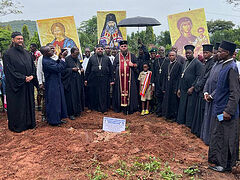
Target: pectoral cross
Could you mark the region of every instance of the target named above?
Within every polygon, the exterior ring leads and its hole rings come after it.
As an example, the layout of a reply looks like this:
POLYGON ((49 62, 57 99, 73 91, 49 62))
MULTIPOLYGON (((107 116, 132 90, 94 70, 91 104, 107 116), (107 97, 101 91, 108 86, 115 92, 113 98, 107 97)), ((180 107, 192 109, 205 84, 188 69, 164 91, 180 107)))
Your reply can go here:
POLYGON ((159 69, 159 74, 161 74, 162 70, 163 69, 159 69))
POLYGON ((182 73, 181 78, 185 77, 184 76, 184 73, 182 73))
POLYGON ((170 79, 170 75, 168 75, 168 82, 170 79))
POLYGON ((101 65, 98 66, 99 68, 100 71, 102 67, 101 65))

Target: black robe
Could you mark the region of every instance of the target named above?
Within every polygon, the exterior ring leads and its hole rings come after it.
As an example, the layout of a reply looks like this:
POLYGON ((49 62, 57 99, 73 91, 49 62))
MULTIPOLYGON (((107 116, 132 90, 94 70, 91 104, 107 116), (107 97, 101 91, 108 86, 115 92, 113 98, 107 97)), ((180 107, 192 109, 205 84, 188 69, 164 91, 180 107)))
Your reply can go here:
POLYGON ((191 128, 191 132, 199 137, 200 137, 202 123, 203 121, 205 106, 205 102, 203 93, 203 89, 210 74, 210 72, 215 62, 214 61, 213 57, 211 57, 211 58, 207 60, 203 67, 203 69, 202 73, 197 82, 194 90, 198 95, 196 103, 195 111, 193 120, 191 128))
POLYGON ((25 130, 34 128, 36 126, 35 115, 34 87, 34 85, 38 87, 38 82, 36 76, 36 69, 34 63, 30 54, 25 50, 21 48, 12 47, 4 54, 3 59, 4 67, 4 71, 6 78, 6 90, 7 104, 8 126, 11 131, 20 132, 25 130), (30 82, 25 82, 26 76, 31 76, 31 75, 35 78, 30 82))
MULTIPOLYGON (((209 147, 208 158, 208 162, 215 164, 224 168, 231 168, 236 165, 236 161, 238 160, 239 154, 239 113, 237 108, 240 95, 239 79, 239 75, 237 71, 231 68, 228 73, 228 77, 227 77, 229 85, 229 96, 224 111, 231 115, 231 119, 227 120, 219 121, 216 116, 215 111, 217 110, 215 107, 215 102, 213 99, 213 115, 216 117, 213 120, 211 127, 211 134, 209 147)), ((216 96, 218 96, 218 85, 216 91, 216 96)), ((229 63, 223 64, 223 68, 228 64, 229 63)))
POLYGON ((202 68, 203 66, 201 62, 197 59, 194 59, 190 61, 189 60, 185 62, 184 67, 184 68, 188 67, 185 72, 183 77, 181 76, 180 84, 179 88, 181 93, 180 98, 179 107, 178 111, 177 122, 180 124, 184 124, 188 127, 191 127, 194 114, 195 110, 196 101, 197 99, 197 95, 195 91, 190 95, 187 94, 188 89, 192 87, 192 86, 195 87, 196 83, 202 72, 202 68))
MULTIPOLYGON (((118 54, 115 58, 113 65, 114 72, 115 76, 115 83, 113 89, 113 110, 116 112, 121 112, 121 110, 123 110, 121 106, 121 96, 119 72, 119 56, 118 54)), ((137 81, 136 76, 137 78, 138 72, 137 68, 131 67, 130 69, 132 76, 131 74, 130 84, 131 82, 130 89, 130 94, 129 105, 127 108, 127 110, 129 114, 133 113, 138 110, 138 96, 137 81)), ((131 61, 132 63, 136 63, 136 59, 135 55, 131 53, 131 61)))
POLYGON ((110 82, 113 82, 113 69, 112 64, 110 60, 107 56, 104 55, 99 57, 97 55, 93 55, 89 60, 85 74, 85 79, 87 82, 87 84, 89 92, 89 108, 92 110, 100 111, 101 112, 105 112, 108 110, 110 103, 110 82), (99 63, 101 64, 101 71, 99 68, 99 63), (102 58, 102 63, 100 63, 100 62, 102 58), (99 62, 98 61, 99 58, 99 62))
POLYGON ((163 84, 163 80, 166 79, 167 73, 168 68, 169 60, 168 58, 159 58, 154 61, 153 70, 153 74, 151 80, 152 84, 153 82, 155 86, 155 95, 157 103, 156 108, 156 114, 160 116, 162 115, 162 109, 163 93, 163 88, 162 90, 163 84), (160 70, 160 66, 161 68, 161 73, 160 70))
MULTIPOLYGON (((211 125, 214 120, 214 118, 212 114, 213 105, 213 101, 211 101, 205 103, 205 108, 203 120, 201 129, 201 133, 200 137, 206 145, 209 145, 210 138, 211 134, 210 129, 211 129, 211 125)), ((210 74, 206 83, 203 90, 203 93, 208 93, 213 99, 215 98, 217 82, 218 80, 218 76, 221 69, 222 69, 223 61, 217 61, 213 67, 212 68, 210 74)))
POLYGON ((176 120, 178 109, 179 99, 177 96, 177 92, 182 71, 182 65, 180 62, 176 61, 168 65, 168 73, 163 82, 163 91, 165 92, 164 94, 162 106, 162 115, 168 119, 172 119, 176 120))
POLYGON ((81 74, 78 72, 72 70, 72 68, 79 67, 77 68, 82 69, 82 65, 80 63, 79 59, 74 59, 71 55, 67 57, 65 61, 66 63, 66 69, 62 74, 62 81, 64 88, 65 97, 66 101, 68 116, 77 116, 81 114, 81 113, 84 109, 84 88, 83 83, 84 79, 84 72, 81 72, 81 74))

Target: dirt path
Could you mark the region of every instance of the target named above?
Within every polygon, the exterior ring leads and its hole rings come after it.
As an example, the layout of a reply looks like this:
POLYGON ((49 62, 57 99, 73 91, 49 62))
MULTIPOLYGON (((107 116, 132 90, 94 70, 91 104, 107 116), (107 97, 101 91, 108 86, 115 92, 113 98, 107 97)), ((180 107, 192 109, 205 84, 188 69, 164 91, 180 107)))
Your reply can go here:
POLYGON ((134 172, 125 170, 133 165, 131 163, 138 162, 146 165, 149 156, 157 158, 163 168, 166 161, 174 174, 183 174, 179 179, 190 179, 189 175, 182 171, 191 166, 196 166, 199 171, 194 175, 195 179, 238 179, 240 171, 237 167, 233 173, 216 173, 207 169, 207 154, 208 148, 202 141, 191 134, 189 129, 175 123, 170 123, 153 115, 142 117, 137 113, 127 116, 120 113, 109 112, 106 116, 113 117, 123 118, 127 120, 127 131, 123 133, 109 133, 101 131, 103 114, 95 112, 90 113, 85 113, 74 121, 70 121, 61 127, 53 127, 49 126, 44 122, 40 122, 40 116, 37 114, 37 128, 33 130, 29 130, 18 134, 11 132, 7 129, 7 120, 6 115, 0 113, 0 179, 36 179, 40 180, 51 179, 78 179, 82 180, 89 179, 87 175, 91 174, 96 177, 98 173, 104 173, 108 175, 108 179, 143 179, 159 179, 164 176, 159 175, 161 171, 152 172, 148 171, 148 178, 144 174, 147 170, 135 170, 135 176, 131 173, 134 172), (124 172, 121 177, 121 172, 115 173, 118 168, 124 172), (94 175, 99 164, 101 170, 94 175), (125 167, 118 162, 126 163, 125 167), (126 176, 126 172, 130 172, 130 175, 126 176))

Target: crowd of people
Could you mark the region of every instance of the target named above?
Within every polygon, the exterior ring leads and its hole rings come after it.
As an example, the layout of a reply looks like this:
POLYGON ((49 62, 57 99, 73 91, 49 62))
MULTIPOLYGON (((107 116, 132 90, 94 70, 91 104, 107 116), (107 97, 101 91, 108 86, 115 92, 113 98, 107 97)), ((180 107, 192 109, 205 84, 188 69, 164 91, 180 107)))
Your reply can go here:
POLYGON ((185 57, 178 54, 178 50, 175 46, 166 54, 164 47, 153 47, 150 51, 139 41, 139 52, 137 57, 129 51, 127 41, 121 41, 119 50, 108 46, 97 45, 93 52, 88 48, 85 49, 83 60, 80 60, 80 50, 76 47, 71 48, 70 52, 63 48, 57 56, 54 45, 50 43, 41 47, 39 52, 35 44, 30 45, 30 54, 24 47, 23 36, 18 32, 13 32, 12 37, 12 43, 3 57, 3 61, 6 87, 4 91, 6 95, 8 126, 11 131, 19 132, 36 127, 34 88, 37 87, 37 108, 42 111, 42 121, 46 121, 49 125, 56 126, 66 123, 65 118, 72 120, 79 116, 87 108, 87 112, 98 111, 105 114, 111 109, 116 112, 122 112, 127 115, 139 111, 142 116, 154 113, 170 122, 176 122, 190 128, 192 133, 202 139, 205 144, 209 146, 209 163, 213 164, 210 169, 221 172, 230 171, 238 159, 239 145, 239 113, 238 106, 240 93, 239 80, 239 64, 235 57, 236 44, 226 41, 214 45, 208 44, 203 44, 203 58, 194 57, 194 46, 189 44, 184 47, 185 57))

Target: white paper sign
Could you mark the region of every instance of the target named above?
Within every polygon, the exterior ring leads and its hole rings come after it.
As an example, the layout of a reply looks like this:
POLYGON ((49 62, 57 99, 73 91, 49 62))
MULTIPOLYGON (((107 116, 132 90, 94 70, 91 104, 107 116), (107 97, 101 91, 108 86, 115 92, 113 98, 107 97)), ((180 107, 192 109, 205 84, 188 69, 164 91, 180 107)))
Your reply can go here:
POLYGON ((125 131, 126 124, 126 120, 125 119, 121 119, 108 117, 104 117, 103 120, 103 129, 104 131, 113 132, 120 132, 125 131))

